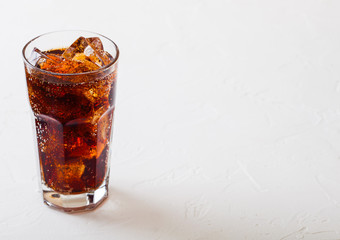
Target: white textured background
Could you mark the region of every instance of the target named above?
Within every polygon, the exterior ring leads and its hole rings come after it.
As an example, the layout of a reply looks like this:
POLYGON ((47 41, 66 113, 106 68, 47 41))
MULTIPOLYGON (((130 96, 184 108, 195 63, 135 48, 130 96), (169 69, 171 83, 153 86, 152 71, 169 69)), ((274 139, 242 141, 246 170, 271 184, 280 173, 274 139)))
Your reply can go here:
POLYGON ((43 239, 188 240, 333 240, 340 239, 340 4, 339 0, 182 0, 160 1, 152 0, 136 1, 62 1, 43 0, 39 1, 0 1, 0 67, 1 71, 0 116, 0 239, 43 239), (43 204, 37 185, 37 174, 21 50, 27 41, 39 34, 60 29, 85 29, 102 33, 117 42, 121 50, 109 199, 99 208, 92 212, 71 215, 52 210, 43 204))

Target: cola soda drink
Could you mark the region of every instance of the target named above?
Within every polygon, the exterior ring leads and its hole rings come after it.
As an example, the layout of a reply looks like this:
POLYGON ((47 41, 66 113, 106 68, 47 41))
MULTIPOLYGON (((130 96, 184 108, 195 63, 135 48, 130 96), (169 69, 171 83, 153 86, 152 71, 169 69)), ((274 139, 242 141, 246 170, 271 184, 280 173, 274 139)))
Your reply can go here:
POLYGON ((24 49, 25 69, 29 100, 34 120, 42 188, 44 200, 48 205, 68 212, 93 209, 107 197, 108 191, 109 164, 110 148, 112 137, 112 125, 115 106, 115 98, 117 71, 118 49, 114 43, 102 36, 95 35, 90 37, 79 36, 73 43, 66 47, 55 46, 49 49, 42 49, 32 44, 30 57, 26 57, 27 45, 24 49), (106 51, 102 43, 103 38, 114 46, 115 52, 106 51))

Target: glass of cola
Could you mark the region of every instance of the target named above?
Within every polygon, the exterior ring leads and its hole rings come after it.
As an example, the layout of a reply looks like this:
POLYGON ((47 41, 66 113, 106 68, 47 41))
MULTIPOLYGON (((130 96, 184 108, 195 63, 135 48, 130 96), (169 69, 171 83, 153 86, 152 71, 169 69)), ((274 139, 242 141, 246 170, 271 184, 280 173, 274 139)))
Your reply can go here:
POLYGON ((34 124, 34 129, 39 166, 40 178, 44 202, 48 205, 67 212, 90 210, 98 206, 108 195, 108 188, 110 165, 110 148, 112 137, 112 126, 115 107, 115 99, 117 68, 119 53, 117 45, 106 37, 95 33, 83 31, 61 31, 41 35, 28 42, 23 49, 23 53, 29 102, 31 107, 34 124))

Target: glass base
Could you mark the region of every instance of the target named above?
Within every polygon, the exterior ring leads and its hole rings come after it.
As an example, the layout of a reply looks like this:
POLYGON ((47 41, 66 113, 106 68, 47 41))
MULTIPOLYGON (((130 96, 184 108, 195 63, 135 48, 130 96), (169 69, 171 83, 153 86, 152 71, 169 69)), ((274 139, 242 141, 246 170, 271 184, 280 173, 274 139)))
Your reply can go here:
POLYGON ((47 187, 43 187, 43 195, 44 203, 49 206, 58 210, 64 211, 69 213, 74 212, 86 211, 95 209, 98 206, 108 197, 108 192, 107 181, 103 181, 105 182, 96 190, 90 192, 78 194, 62 194, 55 191, 47 187))

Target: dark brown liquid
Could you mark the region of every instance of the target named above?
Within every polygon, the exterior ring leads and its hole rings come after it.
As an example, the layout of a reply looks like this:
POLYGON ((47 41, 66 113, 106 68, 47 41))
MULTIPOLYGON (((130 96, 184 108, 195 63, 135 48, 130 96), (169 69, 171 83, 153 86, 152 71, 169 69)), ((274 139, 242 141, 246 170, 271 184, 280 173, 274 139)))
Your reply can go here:
MULTIPOLYGON (((40 163, 43 180, 47 186, 58 192, 69 194, 86 192, 97 189, 104 181, 108 171, 109 146, 111 137, 111 130, 114 108, 116 70, 111 67, 97 70, 96 72, 76 75, 58 75, 26 67, 27 84, 30 102, 35 118, 40 163)), ((46 52, 58 55, 62 55, 63 49, 46 52)))

